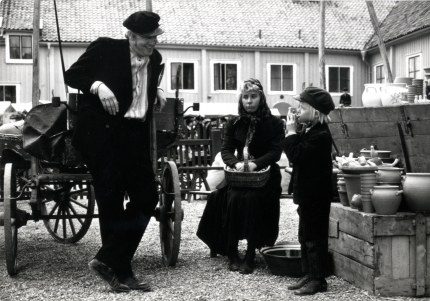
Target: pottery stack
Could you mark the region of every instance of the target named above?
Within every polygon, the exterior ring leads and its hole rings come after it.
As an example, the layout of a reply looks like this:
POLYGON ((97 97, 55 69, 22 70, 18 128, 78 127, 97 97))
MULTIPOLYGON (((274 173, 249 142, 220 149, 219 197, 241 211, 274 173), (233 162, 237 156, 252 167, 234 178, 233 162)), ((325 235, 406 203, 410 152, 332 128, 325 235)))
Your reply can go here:
POLYGON ((344 176, 342 173, 338 173, 337 176, 338 182, 337 180, 337 185, 340 201, 343 206, 350 206, 346 189, 346 185, 345 183, 344 176))
POLYGON ((409 103, 414 103, 415 96, 416 96, 418 91, 418 87, 415 85, 410 85, 408 86, 407 99, 409 103))
POLYGON ((371 194, 370 190, 374 188, 377 184, 377 174, 375 173, 363 173, 365 174, 360 174, 361 188, 361 200, 362 204, 363 212, 370 213, 376 212, 375 211, 371 199, 371 194))
POLYGON ((418 96, 421 95, 423 95, 423 84, 424 80, 422 79, 413 79, 412 81, 412 85, 415 86, 416 86, 417 92, 416 92, 418 96))

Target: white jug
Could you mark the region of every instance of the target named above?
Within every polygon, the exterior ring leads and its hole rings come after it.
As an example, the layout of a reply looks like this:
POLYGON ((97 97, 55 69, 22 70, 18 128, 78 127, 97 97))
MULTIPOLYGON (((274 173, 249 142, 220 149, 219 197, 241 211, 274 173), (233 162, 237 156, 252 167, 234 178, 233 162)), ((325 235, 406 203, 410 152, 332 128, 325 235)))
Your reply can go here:
POLYGON ((364 84, 365 88, 362 95, 362 102, 364 107, 377 107, 382 106, 381 98, 380 93, 380 88, 385 84, 364 84))

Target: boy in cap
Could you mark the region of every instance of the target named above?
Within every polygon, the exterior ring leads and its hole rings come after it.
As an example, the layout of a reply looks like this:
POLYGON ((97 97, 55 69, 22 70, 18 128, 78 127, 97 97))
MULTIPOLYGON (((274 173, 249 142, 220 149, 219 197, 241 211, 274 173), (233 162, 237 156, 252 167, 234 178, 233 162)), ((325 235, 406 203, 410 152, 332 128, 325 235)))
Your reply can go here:
POLYGON ((157 43, 157 36, 164 32, 159 26, 160 15, 152 12, 139 11, 130 15, 122 24, 128 29, 126 39, 120 40, 102 37, 91 43, 85 52, 70 68, 66 73, 66 84, 83 92, 79 100, 77 123, 74 129, 73 146, 81 152, 84 161, 93 178, 94 189, 98 207, 102 246, 94 258, 89 264, 90 270, 109 284, 112 289, 119 292, 134 290, 149 291, 150 287, 147 283, 136 278, 131 268, 131 262, 158 201, 157 187, 150 157, 150 124, 153 107, 157 100, 161 110, 164 106, 166 101, 162 91, 157 87, 162 68, 161 64, 162 58, 159 52, 153 48, 157 43), (124 196, 127 192, 130 201, 124 210, 124 196))
POLYGON ((349 107, 351 106, 351 97, 349 93, 348 95, 348 90, 345 86, 345 88, 343 88, 343 93, 340 97, 340 106, 349 107))
POLYGON ((335 107, 329 92, 316 87, 308 87, 301 94, 293 97, 300 102, 296 116, 290 112, 287 116, 286 127, 286 135, 282 142, 284 150, 293 167, 292 175, 289 186, 288 193, 293 193, 293 202, 298 205, 299 223, 298 236, 301 247, 302 269, 305 274, 297 283, 288 286, 288 290, 295 290, 295 295, 310 295, 327 290, 327 283, 325 279, 328 275, 328 233, 330 204, 333 197, 332 186, 332 161, 331 157, 332 145, 332 137, 328 127, 329 118, 328 114, 335 107), (297 133, 297 122, 305 125, 302 133, 297 133))

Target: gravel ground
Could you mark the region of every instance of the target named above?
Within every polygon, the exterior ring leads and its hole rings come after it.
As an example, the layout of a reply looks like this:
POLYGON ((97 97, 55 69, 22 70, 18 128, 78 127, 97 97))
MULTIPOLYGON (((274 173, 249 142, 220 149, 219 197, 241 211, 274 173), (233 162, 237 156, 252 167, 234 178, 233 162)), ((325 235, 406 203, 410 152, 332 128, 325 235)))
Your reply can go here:
MULTIPOLYGON (((133 261, 133 268, 137 276, 147 279, 152 284, 153 292, 145 293, 134 291, 130 293, 113 293, 97 278, 90 274, 87 265, 100 246, 100 242, 98 221, 94 220, 86 236, 74 245, 64 245, 55 242, 46 230, 42 222, 29 222, 27 226, 19 230, 18 255, 19 271, 17 276, 11 277, 7 274, 3 257, 2 243, 0 243, 0 301, 17 300, 201 300, 365 300, 412 300, 413 298, 393 297, 389 298, 375 297, 334 276, 328 279, 328 292, 306 297, 298 297, 286 289, 287 285, 294 282, 295 278, 273 276, 268 269, 262 256, 258 254, 255 272, 249 276, 228 271, 226 257, 209 258, 209 250, 195 235, 199 221, 205 205, 205 201, 195 201, 191 203, 182 202, 185 213, 179 258, 176 267, 168 268, 163 266, 159 240, 158 223, 152 219, 133 261)), ((298 218, 296 212, 296 206, 286 199, 281 201, 280 234, 278 240, 297 240, 297 233, 298 218)), ((4 240, 3 228, 0 228, 0 242, 4 240)), ((245 252, 245 244, 240 244, 241 251, 245 252)))

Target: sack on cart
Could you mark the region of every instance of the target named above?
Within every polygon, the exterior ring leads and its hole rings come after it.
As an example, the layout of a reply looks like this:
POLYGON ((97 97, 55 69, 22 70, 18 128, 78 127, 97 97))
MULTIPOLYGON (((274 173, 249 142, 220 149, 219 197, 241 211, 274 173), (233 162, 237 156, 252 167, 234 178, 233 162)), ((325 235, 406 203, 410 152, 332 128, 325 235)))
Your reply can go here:
POLYGON ((39 159, 48 161, 50 162, 59 157, 65 148, 65 143, 64 141, 67 136, 71 135, 71 131, 67 129, 67 108, 64 106, 54 107, 49 103, 36 106, 32 108, 26 117, 23 132, 23 149, 29 154, 39 159))

